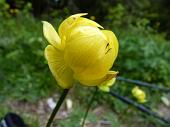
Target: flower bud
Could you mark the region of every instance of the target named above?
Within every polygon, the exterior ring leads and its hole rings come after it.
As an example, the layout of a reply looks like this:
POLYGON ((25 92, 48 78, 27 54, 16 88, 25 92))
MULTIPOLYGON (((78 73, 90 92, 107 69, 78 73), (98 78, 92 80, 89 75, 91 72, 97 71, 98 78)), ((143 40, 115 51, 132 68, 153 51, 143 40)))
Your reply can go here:
POLYGON ((132 94, 138 101, 138 102, 142 103, 146 102, 146 96, 145 92, 138 87, 137 86, 132 89, 132 94))
POLYGON ((60 24, 59 29, 59 36, 57 33, 52 26, 52 25, 47 22, 43 21, 43 32, 45 37, 51 45, 46 46, 45 52, 45 56, 48 62, 51 71, 61 87, 64 88, 69 88, 73 86, 75 80, 78 80, 82 84, 88 86, 102 86, 102 88, 111 87, 110 83, 113 82, 113 78, 115 78, 117 72, 113 71, 109 71, 113 64, 117 56, 118 52, 118 42, 116 37, 113 32, 106 30, 101 30, 102 26, 93 21, 86 18, 80 17, 87 14, 83 13, 81 14, 76 14, 69 17, 60 24), (105 84, 109 83, 109 85, 105 84))

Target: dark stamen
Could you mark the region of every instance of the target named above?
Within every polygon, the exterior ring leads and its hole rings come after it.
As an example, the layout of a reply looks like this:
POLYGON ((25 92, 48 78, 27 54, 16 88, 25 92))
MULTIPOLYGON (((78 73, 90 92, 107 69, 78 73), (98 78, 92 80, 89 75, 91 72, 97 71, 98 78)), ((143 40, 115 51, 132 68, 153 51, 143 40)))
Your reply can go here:
POLYGON ((107 43, 106 48, 109 46, 109 43, 107 43))
POLYGON ((106 54, 113 48, 109 48, 106 52, 105 54, 106 54))

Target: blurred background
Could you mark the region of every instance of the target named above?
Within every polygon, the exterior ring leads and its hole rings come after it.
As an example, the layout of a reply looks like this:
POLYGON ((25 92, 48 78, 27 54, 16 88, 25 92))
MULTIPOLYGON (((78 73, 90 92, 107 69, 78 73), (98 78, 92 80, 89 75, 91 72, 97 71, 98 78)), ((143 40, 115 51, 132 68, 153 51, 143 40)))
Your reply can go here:
MULTIPOLYGON (((48 44, 44 38, 42 32, 42 20, 46 20, 53 24, 57 30, 60 23, 67 17, 73 14, 81 12, 87 12, 89 18, 101 24, 106 29, 113 30, 119 41, 120 47, 118 57, 113 67, 113 70, 119 70, 119 75, 127 78, 136 79, 151 83, 155 83, 159 86, 170 87, 170 0, 105 0, 0 0, 0 119, 8 112, 14 112, 22 116, 26 122, 31 127, 43 127, 52 111, 53 106, 58 99, 61 92, 49 69, 43 53, 45 46, 48 44)), ((170 127, 155 118, 148 116, 132 107, 127 105, 115 98, 110 97, 102 92, 98 92, 92 106, 86 122, 86 127, 170 127)), ((91 96, 95 88, 89 88, 78 85, 76 85, 70 92, 65 103, 56 118, 54 123, 54 127, 79 127, 91 96)), ((146 105, 148 105, 161 115, 170 119, 170 94, 163 93, 146 88, 141 88, 147 93, 147 101, 146 105)), ((135 100, 131 93, 131 89, 135 86, 124 82, 117 81, 112 90, 120 94, 135 100)))

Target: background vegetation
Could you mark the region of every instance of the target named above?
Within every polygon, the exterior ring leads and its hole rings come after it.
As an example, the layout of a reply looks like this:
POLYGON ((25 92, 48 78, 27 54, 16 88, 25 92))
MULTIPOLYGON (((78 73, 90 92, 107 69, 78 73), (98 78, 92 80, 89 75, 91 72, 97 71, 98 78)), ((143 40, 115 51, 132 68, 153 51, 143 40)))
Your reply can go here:
MULTIPOLYGON (((72 14, 80 12, 87 12, 89 13, 88 17, 100 23, 102 26, 115 32, 119 40, 120 45, 119 54, 113 69, 119 71, 119 75, 127 78, 136 79, 152 83, 155 83, 161 86, 170 87, 170 36, 170 12, 169 8, 170 4, 169 0, 146 0, 138 1, 134 0, 130 1, 126 0, 88 0, 84 1, 76 0, 44 0, 40 1, 28 0, 0 0, 0 86, 0 117, 3 117, 7 112, 14 111, 23 116, 26 122, 32 127, 36 127, 41 126, 42 120, 46 121, 51 110, 46 109, 46 98, 53 97, 57 100, 57 96, 60 92, 60 88, 56 85, 57 83, 53 78, 44 57, 43 50, 47 44, 42 34, 42 27, 41 20, 46 20, 52 23, 57 29, 62 20, 72 14), (41 114, 39 111, 45 111, 41 114), (41 106, 45 109, 41 110, 41 106)), ((121 126, 126 127, 134 127, 138 126, 145 127, 164 127, 168 126, 159 121, 140 112, 115 99, 109 97, 103 93, 99 92, 96 97, 94 104, 88 118, 89 123, 91 123, 94 127, 100 119, 109 121, 109 125, 113 127, 117 127, 121 126), (103 112, 99 115, 96 115, 99 111, 103 112)), ((56 125, 63 127, 79 127, 82 118, 87 106, 88 96, 92 95, 93 88, 88 88, 76 85, 70 93, 69 97, 73 102, 73 107, 72 111, 68 113, 70 117, 62 120, 57 120, 56 125)), ((163 103, 161 99, 163 97, 170 98, 170 95, 148 89, 142 89, 146 91, 148 100, 147 104, 166 117, 170 116, 170 108, 163 103)), ((133 85, 117 81, 113 89, 119 93, 134 99, 131 95, 131 89, 135 86, 133 85)))

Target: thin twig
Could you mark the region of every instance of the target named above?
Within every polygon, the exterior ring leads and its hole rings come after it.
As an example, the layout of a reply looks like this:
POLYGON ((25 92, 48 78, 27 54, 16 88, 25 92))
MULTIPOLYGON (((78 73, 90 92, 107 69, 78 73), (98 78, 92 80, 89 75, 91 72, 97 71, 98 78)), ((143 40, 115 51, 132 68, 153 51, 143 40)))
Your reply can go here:
POLYGON ((46 125, 46 127, 50 127, 52 123, 55 116, 63 102, 65 98, 68 93, 69 89, 64 89, 61 96, 58 101, 58 102, 51 115, 46 125))
POLYGON ((117 79, 117 80, 131 83, 138 85, 138 86, 149 87, 153 89, 158 90, 165 92, 170 92, 170 89, 169 88, 161 87, 155 84, 152 84, 145 82, 137 80, 134 80, 122 77, 118 76, 117 79))
POLYGON ((84 127, 85 122, 89 111, 94 99, 98 89, 96 86, 94 93, 93 91, 93 94, 89 103, 88 102, 88 106, 87 109, 83 118, 82 126, 80 127, 84 127))
POLYGON ((163 117, 162 117, 148 108, 143 105, 140 104, 127 98, 122 96, 117 93, 111 91, 107 93, 109 93, 109 94, 117 98, 123 102, 134 106, 135 107, 139 110, 143 112, 147 113, 147 114, 159 119, 166 123, 170 123, 170 121, 163 117))

